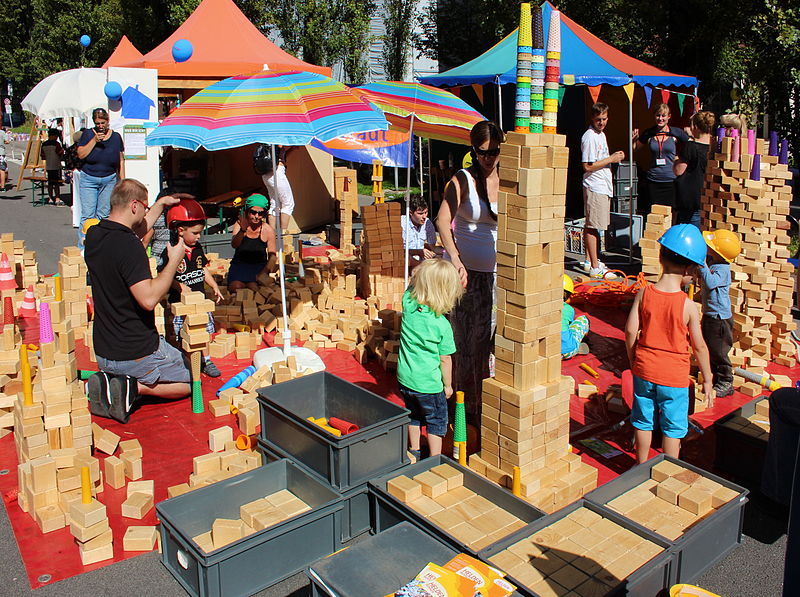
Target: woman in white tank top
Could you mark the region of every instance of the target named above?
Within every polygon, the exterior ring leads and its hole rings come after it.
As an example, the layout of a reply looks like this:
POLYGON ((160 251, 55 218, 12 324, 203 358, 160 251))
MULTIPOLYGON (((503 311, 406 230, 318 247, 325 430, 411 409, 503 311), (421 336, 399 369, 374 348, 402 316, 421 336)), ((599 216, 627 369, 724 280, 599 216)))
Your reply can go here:
POLYGON ((496 260, 497 216, 496 209, 499 186, 499 147, 505 137, 497 125, 488 120, 474 125, 470 135, 473 164, 468 169, 460 170, 446 186, 445 200, 440 207, 436 223, 447 256, 456 267, 466 291, 461 301, 451 313, 450 318, 454 333, 457 351, 453 356, 453 389, 464 391, 468 422, 480 425, 482 380, 489 377, 489 360, 493 345, 494 323, 494 295, 496 260))

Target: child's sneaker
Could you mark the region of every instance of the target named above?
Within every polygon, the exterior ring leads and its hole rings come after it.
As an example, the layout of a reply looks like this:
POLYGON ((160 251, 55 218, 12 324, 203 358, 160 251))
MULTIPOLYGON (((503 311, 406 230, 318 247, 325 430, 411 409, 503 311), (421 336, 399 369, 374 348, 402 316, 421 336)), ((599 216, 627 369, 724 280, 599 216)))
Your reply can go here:
POLYGON ((613 280, 617 279, 617 275, 610 271, 604 264, 600 263, 599 268, 590 268, 590 278, 599 280, 602 279, 609 280, 613 280))
POLYGON ((733 385, 730 383, 718 383, 714 385, 714 390, 717 398, 721 398, 733 395, 734 391, 733 385))
POLYGON ((590 348, 587 343, 583 342, 581 342, 578 349, 578 354, 581 355, 585 355, 590 353, 590 348))
POLYGON ((201 372, 206 374, 207 376, 215 378, 220 377, 221 373, 219 369, 211 359, 203 359, 201 365, 201 372))

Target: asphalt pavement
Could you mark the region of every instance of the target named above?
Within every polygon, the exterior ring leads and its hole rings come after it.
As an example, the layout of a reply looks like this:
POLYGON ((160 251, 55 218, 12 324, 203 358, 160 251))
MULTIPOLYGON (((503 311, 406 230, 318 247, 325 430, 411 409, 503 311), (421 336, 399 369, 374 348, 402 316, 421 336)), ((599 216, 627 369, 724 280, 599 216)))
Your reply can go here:
MULTIPOLYGON (((92 595, 96 597, 131 597, 145 595, 161 597, 181 596, 186 594, 161 563, 159 554, 152 552, 88 572, 32 591, 30 587, 9 520, 4 508, 0 521, 0 595, 35 595, 39 597, 73 595, 92 595)), ((725 597, 773 597, 781 595, 783 564, 786 539, 784 518, 772 512, 755 493, 746 507, 744 529, 745 536, 742 545, 707 571, 695 584, 725 597)), ((57 261, 64 247, 76 244, 77 232, 72 226, 71 210, 67 207, 32 206, 30 184, 26 181, 20 190, 0 191, 0 232, 13 232, 15 238, 24 240, 27 249, 36 251, 40 275, 57 272, 57 261)), ((305 576, 301 573, 257 594, 266 597, 299 597, 311 594, 305 576)), ((14 157, 9 160, 9 181, 16 186, 23 143, 12 143, 14 157)), ((62 197, 70 202, 69 187, 65 185, 62 189, 62 197)), ((1 469, 16 463, 0 463, 1 469)))

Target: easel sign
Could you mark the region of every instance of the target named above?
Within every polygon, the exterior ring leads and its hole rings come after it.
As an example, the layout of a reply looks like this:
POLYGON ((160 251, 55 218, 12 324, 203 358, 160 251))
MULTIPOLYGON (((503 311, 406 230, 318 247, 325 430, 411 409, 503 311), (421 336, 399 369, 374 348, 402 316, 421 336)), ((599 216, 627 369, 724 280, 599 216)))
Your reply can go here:
POLYGON ((144 126, 138 125, 123 125, 124 157, 127 160, 147 160, 147 148, 145 144, 145 140, 147 132, 144 126))

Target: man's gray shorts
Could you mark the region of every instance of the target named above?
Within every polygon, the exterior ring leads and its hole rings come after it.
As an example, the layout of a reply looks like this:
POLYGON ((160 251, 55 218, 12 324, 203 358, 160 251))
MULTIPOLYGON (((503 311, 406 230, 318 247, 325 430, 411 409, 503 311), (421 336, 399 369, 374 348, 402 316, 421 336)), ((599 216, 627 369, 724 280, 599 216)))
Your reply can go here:
POLYGON ((188 383, 191 377, 182 352, 176 348, 168 344, 164 338, 160 336, 159 345, 155 352, 139 359, 124 361, 113 361, 97 355, 97 362, 101 371, 114 375, 127 375, 136 378, 140 383, 150 386, 160 383, 172 383, 179 382, 188 383))

